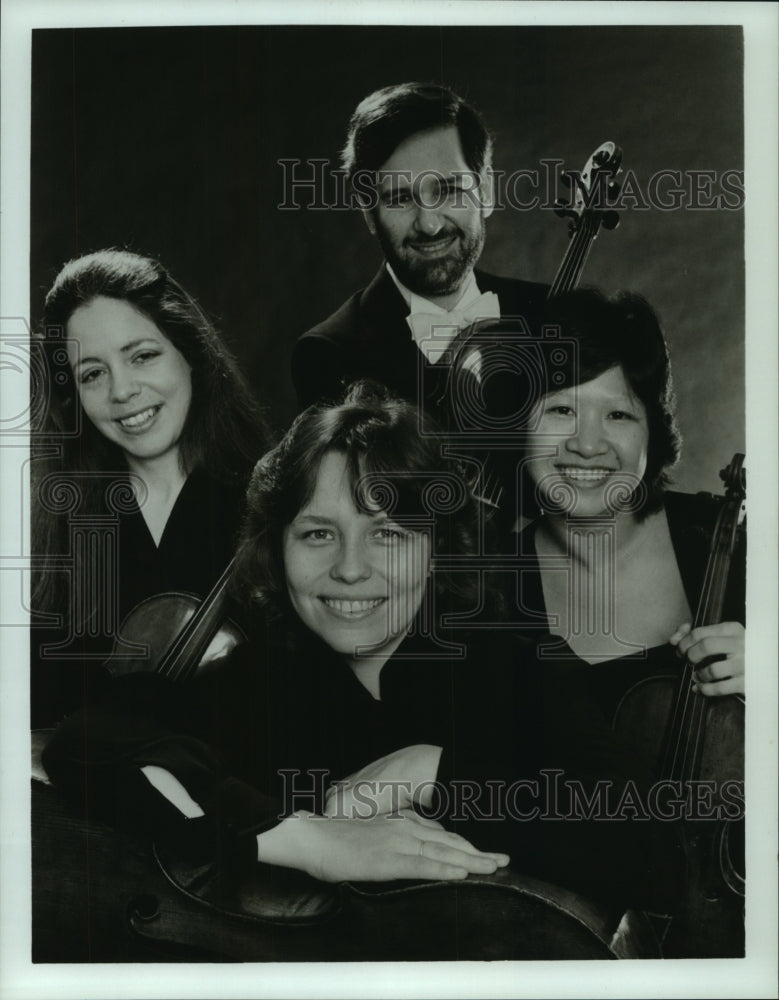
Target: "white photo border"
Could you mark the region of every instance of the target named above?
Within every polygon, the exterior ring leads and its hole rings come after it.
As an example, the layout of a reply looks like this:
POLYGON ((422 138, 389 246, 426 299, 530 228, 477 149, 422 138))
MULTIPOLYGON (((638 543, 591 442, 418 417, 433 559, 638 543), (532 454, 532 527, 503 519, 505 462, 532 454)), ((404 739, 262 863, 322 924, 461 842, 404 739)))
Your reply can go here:
MULTIPOLYGON (((30 883, 27 649, 25 629, 6 630, 0 637, 0 781, 0 994, 5 1000, 167 997, 450 997, 657 997, 775 997, 777 941, 776 789, 777 681, 776 659, 777 339, 777 30, 779 7, 776 3, 644 3, 402 2, 304 2, 187 0, 4 0, 2 7, 2 163, 0 167, 0 323, 26 323, 29 306, 30 31, 37 27, 229 24, 634 24, 742 24, 745 42, 747 424, 750 512, 748 671, 762 671, 761 697, 747 703, 748 896, 747 900, 747 959, 615 964, 606 969, 599 963, 396 963, 291 965, 169 965, 35 966, 30 963, 30 883)), ((0 420, 25 408, 26 374, 1 369, 0 420)), ((23 499, 14 477, 3 477, 0 505, 3 542, 20 522, 18 511, 23 499)), ((0 467, 8 469, 10 452, 6 443, 0 450, 0 467)), ((0 591, 0 605, 14 596, 0 591)))

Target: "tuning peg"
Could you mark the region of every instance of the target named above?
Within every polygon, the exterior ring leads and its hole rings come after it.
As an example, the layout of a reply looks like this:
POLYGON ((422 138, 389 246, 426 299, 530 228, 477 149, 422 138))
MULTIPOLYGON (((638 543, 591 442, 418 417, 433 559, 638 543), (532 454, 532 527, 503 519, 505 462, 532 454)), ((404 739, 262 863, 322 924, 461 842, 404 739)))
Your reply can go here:
POLYGON ((604 212, 601 218, 601 225, 607 230, 613 230, 618 226, 620 219, 618 211, 611 210, 611 211, 604 212))
POLYGON ((614 201, 617 197, 621 190, 621 185, 614 181, 612 181, 607 184, 606 194, 608 201, 614 201))
POLYGON ((563 202, 559 200, 555 202, 554 211, 559 217, 563 218, 575 215, 575 212, 569 207, 569 203, 563 202))
POLYGON ((562 183, 566 188, 570 188, 571 184, 571 178, 568 171, 562 170, 560 173, 560 179, 562 183))

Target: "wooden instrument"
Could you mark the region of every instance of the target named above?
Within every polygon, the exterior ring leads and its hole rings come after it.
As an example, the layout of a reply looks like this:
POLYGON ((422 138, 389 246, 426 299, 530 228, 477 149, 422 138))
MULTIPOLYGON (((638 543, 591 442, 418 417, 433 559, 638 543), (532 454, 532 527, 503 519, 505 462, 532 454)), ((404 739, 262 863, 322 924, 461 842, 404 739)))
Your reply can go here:
POLYGON ((619 214, 609 204, 618 195, 619 187, 615 179, 621 169, 622 149, 609 141, 601 144, 589 157, 579 176, 564 171, 562 177, 569 186, 573 183, 575 188, 572 202, 568 204, 559 203, 555 210, 560 217, 569 218, 569 243, 549 292, 549 298, 569 291, 577 286, 593 242, 602 227, 608 230, 614 230, 619 222, 619 214))
POLYGON ((111 675, 118 676, 135 672, 155 672, 177 682, 187 680, 197 673, 214 668, 245 636, 238 626, 225 618, 227 591, 234 560, 231 560, 207 596, 202 601, 189 594, 174 592, 152 596, 143 601, 129 613, 122 624, 112 655, 104 665, 111 675), (139 645, 145 649, 145 653, 137 654, 139 645))
MULTIPOLYGON (((467 435, 471 430, 482 438, 480 463, 482 467, 476 492, 490 506, 499 508, 509 478, 514 478, 517 428, 522 425, 522 408, 528 404, 525 391, 512 381, 513 373, 520 374, 527 365, 528 351, 532 350, 531 332, 522 317, 507 317, 500 320, 478 321, 462 331, 453 345, 454 359, 444 393, 452 414, 451 425, 467 435), (473 414, 473 421, 463 420, 463 413, 473 414), (510 439, 501 443, 500 437, 506 433, 510 439), (474 372, 480 373, 474 381, 474 372)), ((567 293, 577 286, 593 243, 601 228, 612 230, 619 224, 619 215, 611 205, 620 190, 615 178, 621 170, 622 151, 614 142, 603 143, 591 154, 580 173, 562 171, 562 180, 573 189, 570 204, 558 202, 555 211, 560 216, 569 219, 569 241, 547 298, 567 293)), ((517 517, 513 494, 510 502, 514 508, 512 522, 517 517)))
POLYGON ((505 870, 461 882, 329 883, 319 882, 296 870, 259 865, 253 873, 236 881, 208 866, 190 866, 167 857, 95 820, 87 822, 57 788, 32 781, 32 953, 34 962, 133 962, 517 960, 651 958, 660 956, 652 927, 641 914, 632 913, 621 921, 614 914, 558 887, 505 870))
MULTIPOLYGON (((707 697, 692 690, 694 667, 687 661, 678 677, 659 677, 644 681, 625 694, 616 716, 615 729, 642 747, 655 763, 658 778, 680 783, 690 797, 707 782, 714 788, 714 797, 708 796, 704 813, 719 813, 723 804, 721 793, 726 784, 743 792, 744 762, 744 699, 738 695, 707 697)), ((680 957, 738 957, 744 955, 743 898, 744 894, 743 819, 691 818, 683 824, 688 870, 682 911, 672 922, 663 953, 680 957)), ((726 486, 711 539, 710 553, 693 627, 720 623, 734 549, 746 522, 744 456, 739 453, 720 474, 726 486)))

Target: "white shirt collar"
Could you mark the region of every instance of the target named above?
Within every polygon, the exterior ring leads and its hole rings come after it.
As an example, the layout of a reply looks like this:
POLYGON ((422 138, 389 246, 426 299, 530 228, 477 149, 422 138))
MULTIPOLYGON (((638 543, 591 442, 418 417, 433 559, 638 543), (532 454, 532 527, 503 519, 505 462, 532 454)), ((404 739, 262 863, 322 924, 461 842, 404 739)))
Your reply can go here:
MULTIPOLYGON (((386 261, 385 265, 389 274, 410 310, 409 314, 424 313, 448 315, 449 310, 443 308, 430 300, 418 295, 407 288, 397 277, 390 264, 386 261)), ((452 311, 465 308, 473 301, 479 298, 481 293, 477 285, 473 269, 469 274, 457 303, 452 307, 452 311)))

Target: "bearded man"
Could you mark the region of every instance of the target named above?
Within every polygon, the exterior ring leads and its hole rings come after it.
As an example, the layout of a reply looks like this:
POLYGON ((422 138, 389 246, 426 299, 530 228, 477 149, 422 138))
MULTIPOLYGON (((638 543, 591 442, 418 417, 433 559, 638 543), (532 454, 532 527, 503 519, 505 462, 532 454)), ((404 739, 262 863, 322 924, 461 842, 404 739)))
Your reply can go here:
POLYGON ((405 83, 380 89, 362 100, 351 117, 342 162, 369 229, 376 237, 386 258, 371 284, 350 297, 335 313, 301 336, 293 353, 292 375, 301 408, 317 401, 338 399, 344 385, 358 378, 369 378, 384 384, 391 393, 437 414, 453 353, 449 349, 459 331, 476 320, 519 316, 532 324, 549 291, 545 285, 497 277, 475 269, 484 245, 486 222, 493 209, 492 138, 479 112, 446 87, 431 84, 405 83))

